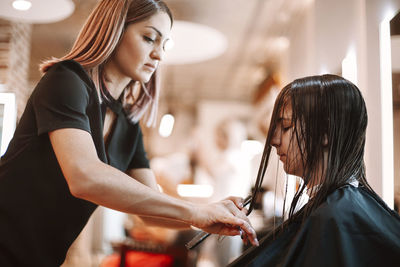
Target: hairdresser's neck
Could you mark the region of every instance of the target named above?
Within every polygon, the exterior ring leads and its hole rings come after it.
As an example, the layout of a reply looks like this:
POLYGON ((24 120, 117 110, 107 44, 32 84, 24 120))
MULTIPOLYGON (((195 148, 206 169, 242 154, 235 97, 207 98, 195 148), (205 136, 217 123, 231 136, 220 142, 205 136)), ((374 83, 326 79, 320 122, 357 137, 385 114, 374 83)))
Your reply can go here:
POLYGON ((131 82, 131 78, 123 74, 118 67, 112 62, 114 61, 111 61, 106 64, 104 68, 105 76, 105 84, 111 95, 115 100, 119 97, 126 86, 131 82))

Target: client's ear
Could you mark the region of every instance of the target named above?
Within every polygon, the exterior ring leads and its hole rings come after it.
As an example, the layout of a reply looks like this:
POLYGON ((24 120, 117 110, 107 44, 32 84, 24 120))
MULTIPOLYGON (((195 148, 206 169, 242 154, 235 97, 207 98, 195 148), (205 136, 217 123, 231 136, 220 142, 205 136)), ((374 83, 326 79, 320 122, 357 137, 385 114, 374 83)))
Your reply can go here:
POLYGON ((328 146, 328 139, 327 134, 324 134, 323 137, 322 144, 324 147, 328 146))

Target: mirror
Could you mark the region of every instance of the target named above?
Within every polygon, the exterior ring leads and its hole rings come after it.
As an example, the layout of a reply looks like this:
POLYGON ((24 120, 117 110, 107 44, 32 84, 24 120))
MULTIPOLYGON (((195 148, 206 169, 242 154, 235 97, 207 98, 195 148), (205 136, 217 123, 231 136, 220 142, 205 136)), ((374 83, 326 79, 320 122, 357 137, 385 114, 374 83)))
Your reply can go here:
POLYGON ((16 115, 15 94, 13 93, 0 93, 0 155, 4 154, 12 137, 13 136, 16 124, 16 115))

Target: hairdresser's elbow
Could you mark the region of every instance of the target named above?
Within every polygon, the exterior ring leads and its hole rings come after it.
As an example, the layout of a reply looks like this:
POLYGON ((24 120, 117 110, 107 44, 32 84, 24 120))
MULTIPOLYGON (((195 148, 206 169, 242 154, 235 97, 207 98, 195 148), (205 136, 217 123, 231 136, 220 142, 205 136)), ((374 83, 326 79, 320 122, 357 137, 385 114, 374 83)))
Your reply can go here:
POLYGON ((74 197, 82 199, 89 200, 96 186, 96 183, 94 177, 95 176, 90 167, 86 166, 87 167, 78 167, 71 173, 67 179, 68 184, 70 192, 74 197))

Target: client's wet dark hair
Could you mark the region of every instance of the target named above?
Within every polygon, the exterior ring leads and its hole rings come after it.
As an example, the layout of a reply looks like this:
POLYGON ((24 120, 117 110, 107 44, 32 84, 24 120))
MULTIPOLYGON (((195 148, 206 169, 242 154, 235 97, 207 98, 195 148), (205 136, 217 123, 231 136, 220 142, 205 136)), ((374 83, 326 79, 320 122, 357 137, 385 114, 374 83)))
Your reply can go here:
MULTIPOLYGON (((292 110, 292 117, 293 133, 292 138, 296 138, 303 169, 303 176, 304 182, 298 189, 290 206, 288 223, 295 219, 304 219, 323 202, 330 193, 347 183, 352 179, 356 179, 360 185, 373 192, 366 179, 364 160, 364 151, 367 122, 367 113, 365 103, 360 91, 353 83, 339 76, 328 75, 311 76, 295 80, 282 89, 276 100, 267 137, 256 184, 256 189, 260 187, 269 159, 272 147, 271 142, 276 130, 279 130, 278 124, 284 109, 290 105, 292 110), (319 184, 318 189, 305 207, 299 212, 295 212, 301 196, 305 191, 307 185, 319 184), (324 162, 324 151, 328 152, 327 161, 324 162)), ((295 141, 290 143, 294 145, 295 141)))

